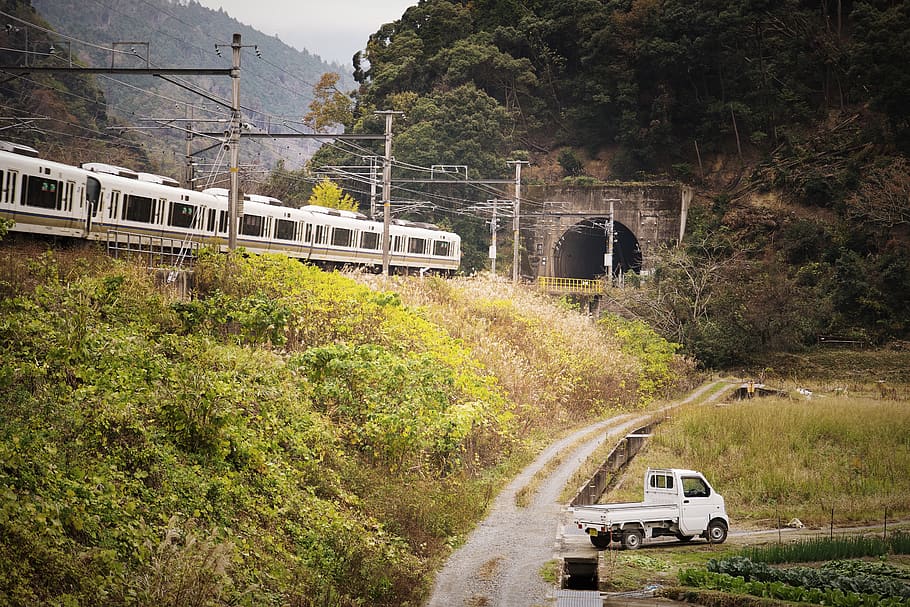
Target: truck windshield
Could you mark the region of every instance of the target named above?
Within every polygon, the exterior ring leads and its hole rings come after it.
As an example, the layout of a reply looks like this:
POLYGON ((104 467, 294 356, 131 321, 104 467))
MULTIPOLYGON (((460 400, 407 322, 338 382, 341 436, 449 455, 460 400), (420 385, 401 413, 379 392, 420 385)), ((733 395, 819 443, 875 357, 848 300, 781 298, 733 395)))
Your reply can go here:
POLYGON ((703 479, 696 477, 682 477, 683 492, 685 497, 707 497, 710 495, 710 491, 703 479))

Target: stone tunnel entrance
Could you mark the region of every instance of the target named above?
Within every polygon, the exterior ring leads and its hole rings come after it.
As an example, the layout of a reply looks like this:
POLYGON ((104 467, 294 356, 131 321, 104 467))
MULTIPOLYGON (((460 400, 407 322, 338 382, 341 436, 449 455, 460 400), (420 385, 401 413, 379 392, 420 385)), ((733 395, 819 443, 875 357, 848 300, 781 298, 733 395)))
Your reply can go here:
MULTIPOLYGON (((562 235, 556 244, 554 252, 554 277, 593 279, 606 275, 605 258, 607 243, 608 217, 593 217, 576 224, 562 235)), ((614 220, 613 276, 630 271, 640 273, 642 266, 642 254, 637 238, 626 226, 614 220)))

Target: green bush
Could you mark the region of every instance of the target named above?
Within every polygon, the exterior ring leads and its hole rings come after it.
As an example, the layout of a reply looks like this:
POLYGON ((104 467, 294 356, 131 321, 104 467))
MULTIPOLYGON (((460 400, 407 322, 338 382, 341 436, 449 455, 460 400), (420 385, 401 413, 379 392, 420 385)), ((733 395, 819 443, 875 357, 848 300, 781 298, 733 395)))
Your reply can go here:
POLYGON ((664 339, 643 322, 636 320, 627 320, 615 315, 606 314, 597 322, 606 332, 616 338, 622 350, 636 359, 640 365, 638 384, 639 395, 643 404, 659 396, 666 396, 668 391, 679 378, 680 366, 676 353, 681 346, 664 339))
POLYGON ((481 487, 464 469, 498 462, 509 445, 507 403, 465 350, 437 327, 402 307, 394 295, 374 292, 336 274, 327 274, 280 257, 202 256, 199 295, 189 302, 167 300, 139 268, 111 261, 78 264, 43 253, 33 264, 32 285, 0 303, 0 603, 147 605, 230 603, 242 605, 305 604, 320 596, 334 605, 397 605, 420 598, 432 556, 419 543, 427 540, 437 550, 471 523, 452 507, 481 487), (443 493, 440 471, 462 480, 445 488, 451 497, 452 523, 420 530, 423 521, 442 518, 435 504, 413 503, 406 515, 399 515, 393 492, 386 509, 364 501, 389 486, 408 485, 409 474, 427 476, 428 493, 443 493), (345 401, 339 387, 345 379, 359 382, 345 401))

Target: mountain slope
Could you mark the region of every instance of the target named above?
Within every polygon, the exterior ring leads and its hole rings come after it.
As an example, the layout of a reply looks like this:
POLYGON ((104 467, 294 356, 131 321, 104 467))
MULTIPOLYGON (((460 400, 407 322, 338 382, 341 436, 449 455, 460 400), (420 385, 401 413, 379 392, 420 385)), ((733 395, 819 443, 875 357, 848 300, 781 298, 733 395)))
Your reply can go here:
MULTIPOLYGON (((57 31, 68 39, 74 55, 91 66, 143 67, 147 64, 166 67, 230 67, 232 33, 241 33, 243 46, 241 64, 241 103, 244 122, 263 129, 278 126, 280 116, 299 122, 312 100, 312 89, 324 72, 335 72, 341 75, 340 88, 350 88, 351 81, 346 69, 338 64, 327 63, 309 52, 296 50, 237 21, 222 11, 214 11, 194 2, 174 2, 169 0, 90 2, 71 0, 34 0, 33 6, 57 31), (112 46, 119 52, 113 54, 102 49, 112 46), (220 57, 214 50, 220 44, 220 57)), ((98 76, 98 82, 105 94, 109 112, 131 125, 143 128, 147 145, 158 148, 163 162, 172 166, 171 174, 181 165, 184 148, 184 133, 177 128, 161 128, 164 118, 176 121, 194 117, 198 130, 221 132, 229 115, 229 110, 214 103, 207 96, 231 100, 231 82, 229 77, 211 76, 186 77, 183 82, 192 88, 205 91, 204 95, 195 94, 168 82, 148 76, 98 76), (159 145, 163 136, 168 145, 159 145)), ((244 162, 268 167, 279 157, 285 157, 289 165, 301 165, 312 152, 311 146, 297 140, 285 140, 280 144, 258 140, 245 140, 242 149, 244 162)), ((212 142, 199 141, 192 147, 199 148, 212 142)))

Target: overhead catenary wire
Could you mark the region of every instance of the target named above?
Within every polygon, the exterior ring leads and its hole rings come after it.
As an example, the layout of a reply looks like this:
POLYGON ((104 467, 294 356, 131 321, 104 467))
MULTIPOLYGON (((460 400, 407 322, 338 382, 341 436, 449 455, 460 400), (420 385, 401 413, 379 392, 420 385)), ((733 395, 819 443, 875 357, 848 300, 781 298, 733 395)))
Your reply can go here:
MULTIPOLYGON (((431 198, 443 203, 454 205, 469 204, 475 201, 464 198, 444 195, 402 187, 393 183, 392 188, 397 191, 431 198)), ((326 134, 326 143, 362 159, 379 155, 374 151, 347 141, 332 142, 332 134, 326 134)), ((108 52, 129 55, 133 53, 99 45, 37 26, 26 21, 17 19, 18 21, 69 40, 108 52)), ((173 103, 187 103, 186 101, 168 96, 124 82, 121 79, 106 77, 120 85, 129 87, 158 97, 173 103)), ((432 169, 393 159, 393 166, 403 170, 432 173, 432 169)), ((468 186, 485 194, 502 195, 501 190, 478 184, 467 184, 468 186)), ((287 120, 284 118, 248 108, 243 108, 265 118, 274 119, 277 124, 287 120)), ((439 205, 434 205, 437 211, 447 211, 463 215, 465 213, 439 205)), ((297 78, 273 63, 266 60, 267 64, 287 75, 297 78)), ((114 112, 124 111, 105 103, 105 107, 114 112)), ((371 183, 368 179, 357 180, 351 175, 346 176, 362 183, 371 183)), ((187 24, 168 12, 161 11, 179 22, 187 24)), ((204 111, 212 111, 205 106, 192 106, 204 111)), ((523 199, 524 203, 539 204, 535 201, 523 199)), ((458 186, 459 182, 454 180, 446 184, 458 186)), ((366 195, 362 190, 356 193, 366 195)), ((260 145, 266 145, 264 140, 260 145)), ((201 51, 205 50, 194 47, 201 51)))

